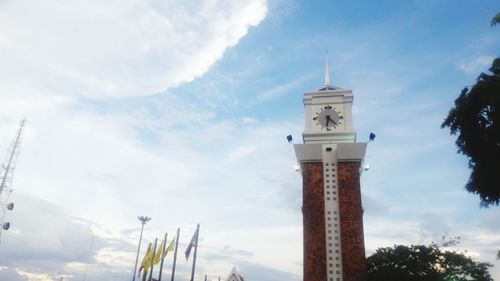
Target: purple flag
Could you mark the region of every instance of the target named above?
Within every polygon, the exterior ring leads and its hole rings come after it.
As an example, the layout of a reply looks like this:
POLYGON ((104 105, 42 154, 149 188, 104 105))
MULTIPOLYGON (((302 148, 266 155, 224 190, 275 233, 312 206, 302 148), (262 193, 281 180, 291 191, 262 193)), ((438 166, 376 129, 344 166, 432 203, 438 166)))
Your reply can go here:
POLYGON ((193 247, 197 247, 198 234, 199 228, 197 228, 186 250, 185 251, 186 260, 188 260, 191 252, 191 250, 193 247))

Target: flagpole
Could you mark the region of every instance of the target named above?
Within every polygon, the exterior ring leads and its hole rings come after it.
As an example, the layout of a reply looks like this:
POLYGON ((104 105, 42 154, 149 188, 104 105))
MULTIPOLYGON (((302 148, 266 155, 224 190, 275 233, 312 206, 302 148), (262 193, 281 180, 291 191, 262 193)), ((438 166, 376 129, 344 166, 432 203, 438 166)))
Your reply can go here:
POLYGON ((161 253, 161 260, 159 273, 159 277, 158 281, 161 281, 163 265, 164 263, 164 254, 166 246, 167 240, 167 233, 165 233, 163 245, 161 253))
POLYGON ((172 270, 171 281, 174 281, 175 271, 176 265, 177 253, 179 240, 180 228, 177 229, 176 237, 176 241, 174 253, 173 264, 172 270))
MULTIPOLYGON (((92 249, 93 249, 94 241, 95 236, 93 234, 92 236, 90 246, 89 253, 87 257, 87 260, 85 269, 83 277, 83 281, 86 281, 86 278, 88 269, 89 261, 92 249)), ((135 271, 134 273, 134 278, 135 276, 135 271)))
POLYGON ((147 272, 148 272, 147 268, 145 268, 146 262, 146 258, 148 254, 151 250, 152 243, 150 242, 147 249, 144 257, 142 262, 141 263, 141 267, 139 269, 137 278, 138 276, 139 278, 142 270, 143 272, 143 276, 142 281, 146 281, 147 272))
POLYGON ((199 235, 199 230, 200 226, 198 223, 196 231, 196 246, 194 250, 193 257, 193 263, 192 268, 191 277, 190 281, 194 281, 194 277, 195 271, 196 261, 198 245, 199 235))
POLYGON ((153 254, 151 258, 151 268, 149 278, 149 279, 147 280, 152 281, 153 269, 154 264, 152 263, 154 263, 154 259, 156 254, 156 250, 158 238, 155 238, 154 247, 153 254))

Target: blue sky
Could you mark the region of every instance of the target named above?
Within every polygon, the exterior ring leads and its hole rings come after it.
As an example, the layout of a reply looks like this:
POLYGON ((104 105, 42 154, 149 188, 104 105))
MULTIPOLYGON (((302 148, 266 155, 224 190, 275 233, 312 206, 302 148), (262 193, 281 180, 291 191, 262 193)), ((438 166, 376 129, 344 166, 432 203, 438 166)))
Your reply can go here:
MULTIPOLYGON (((443 235, 463 237, 455 250, 465 251, 477 260, 493 262, 492 275, 500 280, 500 265, 494 258, 499 247, 500 213, 498 207, 480 208, 478 198, 462 190, 469 174, 466 157, 456 154, 453 136, 439 127, 460 91, 490 66, 492 59, 498 55, 500 27, 490 27, 489 21, 500 8, 496 1, 293 1, 283 0, 166 2, 162 1, 75 1, 70 5, 61 0, 42 3, 35 1, 4 1, 0 3, 0 113, 0 147, 7 147, 21 118, 28 118, 11 197, 17 208, 6 216, 13 228, 1 235, 0 280, 80 280, 88 261, 88 280, 121 280, 130 278, 139 234, 138 214, 154 217, 146 226, 144 243, 181 227, 181 249, 187 244, 197 223, 202 223, 197 279, 207 273, 210 280, 226 276, 234 265, 249 280, 302 280, 301 176, 294 171, 295 159, 292 146, 284 138, 291 133, 299 143, 304 123, 302 93, 322 86, 325 49, 329 55, 332 84, 354 90, 354 125, 360 141, 366 141, 370 131, 377 134, 376 141, 369 144, 366 161, 371 167, 362 177, 366 248, 368 256, 378 247, 399 244, 429 243, 443 235)), ((178 279, 189 280, 189 262, 179 263, 178 279)))

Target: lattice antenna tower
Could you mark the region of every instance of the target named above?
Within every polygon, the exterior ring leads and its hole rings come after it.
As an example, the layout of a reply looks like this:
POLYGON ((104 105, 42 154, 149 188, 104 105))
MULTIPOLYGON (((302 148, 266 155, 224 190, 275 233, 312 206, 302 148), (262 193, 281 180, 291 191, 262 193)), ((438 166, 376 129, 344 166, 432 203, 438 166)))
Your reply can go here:
POLYGON ((15 205, 9 201, 9 197, 13 190, 12 187, 13 178, 16 165, 17 159, 20 153, 20 146, 22 135, 23 129, 26 123, 25 119, 21 120, 19 128, 15 137, 8 149, 7 157, 5 161, 0 168, 0 243, 1 241, 1 236, 2 232, 9 229, 10 223, 5 221, 6 212, 12 210, 15 205))

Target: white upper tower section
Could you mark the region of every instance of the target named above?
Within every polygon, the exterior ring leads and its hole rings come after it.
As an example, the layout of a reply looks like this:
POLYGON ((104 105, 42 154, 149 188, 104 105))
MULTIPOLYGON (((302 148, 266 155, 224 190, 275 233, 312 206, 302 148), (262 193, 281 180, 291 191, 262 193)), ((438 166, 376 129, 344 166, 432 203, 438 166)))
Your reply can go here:
POLYGON ((356 132, 353 127, 352 112, 353 95, 352 90, 344 89, 334 86, 330 84, 330 79, 328 59, 328 54, 325 62, 324 85, 322 88, 309 92, 304 93, 303 99, 305 111, 305 129, 302 135, 304 143, 356 143, 356 132))

